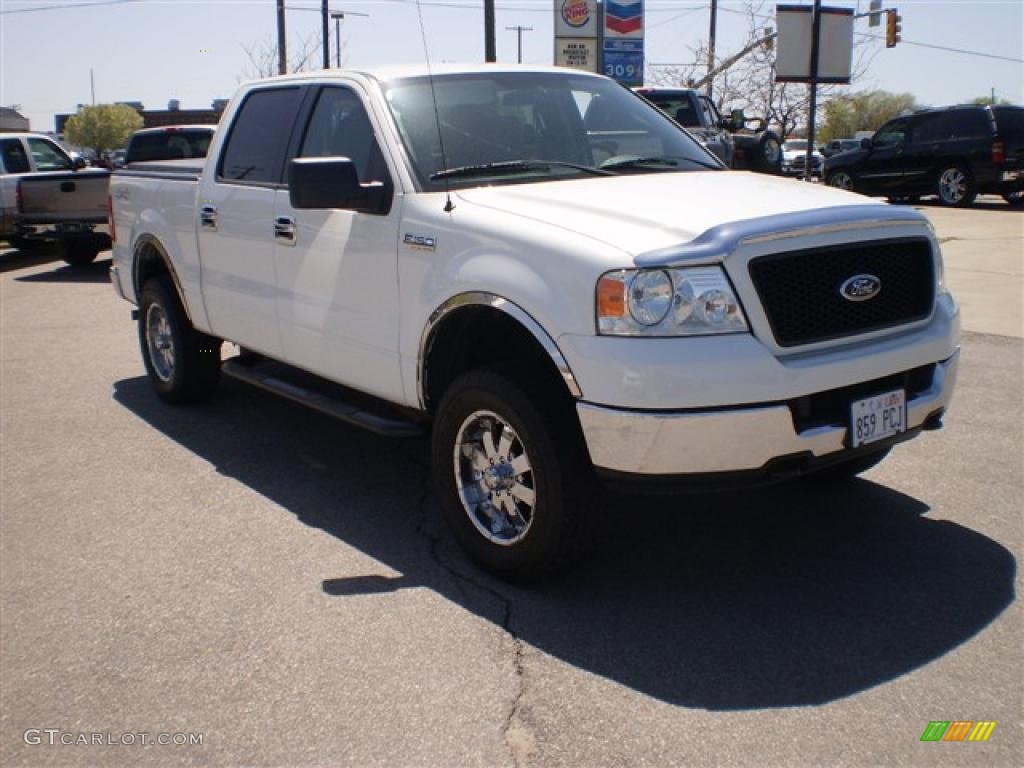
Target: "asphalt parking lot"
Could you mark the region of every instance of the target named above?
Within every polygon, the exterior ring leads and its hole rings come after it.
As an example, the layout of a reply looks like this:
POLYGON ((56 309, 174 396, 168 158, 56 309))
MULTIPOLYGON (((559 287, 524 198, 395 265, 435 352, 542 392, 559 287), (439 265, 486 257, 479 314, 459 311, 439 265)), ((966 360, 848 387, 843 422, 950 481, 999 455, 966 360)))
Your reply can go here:
POLYGON ((944 429, 898 447, 888 461, 842 489, 800 484, 759 491, 658 500, 618 496, 599 550, 585 566, 554 583, 524 589, 488 579, 467 563, 443 529, 429 483, 426 443, 385 441, 229 380, 210 404, 173 410, 156 399, 145 380, 128 308, 107 283, 107 255, 86 271, 72 271, 58 261, 0 250, 0 765, 662 766, 711 764, 757 766, 1017 766, 1024 762, 1022 615, 1019 602, 1024 472, 1023 214, 987 197, 968 212, 924 207, 945 246, 948 282, 962 301, 965 327, 959 388, 944 429), (921 743, 920 736, 932 720, 986 720, 998 723, 986 743, 921 743), (202 744, 173 744, 178 734, 201 735, 202 744))

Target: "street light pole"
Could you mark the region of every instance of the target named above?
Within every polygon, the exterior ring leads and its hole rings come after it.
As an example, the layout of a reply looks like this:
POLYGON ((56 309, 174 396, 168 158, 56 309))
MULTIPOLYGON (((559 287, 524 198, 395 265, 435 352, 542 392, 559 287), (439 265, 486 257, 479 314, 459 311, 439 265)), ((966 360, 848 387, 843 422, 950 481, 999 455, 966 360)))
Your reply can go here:
POLYGON ((533 27, 525 27, 521 25, 512 26, 506 27, 506 31, 515 31, 517 34, 517 63, 522 63, 522 36, 523 32, 533 31, 533 27))

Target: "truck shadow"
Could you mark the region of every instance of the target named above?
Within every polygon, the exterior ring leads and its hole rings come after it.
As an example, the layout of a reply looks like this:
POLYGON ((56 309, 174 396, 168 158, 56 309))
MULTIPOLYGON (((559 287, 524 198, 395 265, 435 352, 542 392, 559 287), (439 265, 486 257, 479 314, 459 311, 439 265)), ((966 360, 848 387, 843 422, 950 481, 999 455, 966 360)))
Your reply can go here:
POLYGON ((309 587, 341 599, 424 586, 515 634, 526 644, 565 663, 672 704, 718 711, 821 704, 881 685, 941 657, 983 629, 1013 601, 1016 563, 1010 552, 989 538, 954 523, 928 519, 926 503, 862 479, 836 490, 801 484, 753 492, 665 499, 614 498, 598 553, 584 566, 556 582, 526 587, 509 585, 483 575, 464 559, 444 530, 429 484, 426 441, 389 441, 328 420, 312 412, 229 380, 213 404, 174 409, 160 402, 142 377, 116 382, 113 398, 142 420, 288 512, 374 558, 400 574, 328 573, 309 587))
MULTIPOLYGON (((39 272, 14 278, 18 282, 41 283, 59 282, 64 283, 108 283, 110 279, 111 260, 108 255, 107 259, 102 257, 87 265, 76 267, 63 265, 50 272, 39 272)), ((59 255, 52 258, 60 258, 59 255)))

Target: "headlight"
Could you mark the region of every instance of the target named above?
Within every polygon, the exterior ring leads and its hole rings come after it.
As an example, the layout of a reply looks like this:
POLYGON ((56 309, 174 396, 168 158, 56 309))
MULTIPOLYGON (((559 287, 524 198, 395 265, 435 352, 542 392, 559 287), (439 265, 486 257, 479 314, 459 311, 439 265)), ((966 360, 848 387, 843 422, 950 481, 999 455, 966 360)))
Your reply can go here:
POLYGON ((599 334, 635 336, 678 336, 746 332, 748 328, 744 314, 728 280, 720 266, 643 270, 620 270, 603 275, 597 285, 597 317, 599 334))

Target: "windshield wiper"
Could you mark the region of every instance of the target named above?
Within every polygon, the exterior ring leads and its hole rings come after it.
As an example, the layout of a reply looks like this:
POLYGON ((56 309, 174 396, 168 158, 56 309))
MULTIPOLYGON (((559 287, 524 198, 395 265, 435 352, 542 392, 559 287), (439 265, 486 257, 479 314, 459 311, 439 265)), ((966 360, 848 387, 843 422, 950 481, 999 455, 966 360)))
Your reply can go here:
POLYGON ((688 162, 698 166, 715 170, 720 170, 721 166, 693 158, 682 156, 665 156, 635 157, 604 163, 599 167, 603 170, 612 170, 641 167, 646 165, 678 167, 680 161, 688 162))
POLYGON ((442 170, 432 174, 429 179, 434 180, 449 178, 484 176, 499 174, 511 174, 525 172, 546 171, 553 167, 565 167, 596 175, 611 175, 611 172, 600 168, 556 160, 515 160, 464 166, 442 170))

